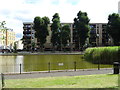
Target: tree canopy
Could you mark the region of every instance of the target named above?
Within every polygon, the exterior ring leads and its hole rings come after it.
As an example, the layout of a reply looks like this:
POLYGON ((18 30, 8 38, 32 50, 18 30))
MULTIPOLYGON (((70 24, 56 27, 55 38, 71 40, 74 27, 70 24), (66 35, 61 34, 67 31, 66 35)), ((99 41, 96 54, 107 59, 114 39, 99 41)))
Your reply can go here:
POLYGON ((39 41, 38 45, 39 43, 41 49, 42 50, 46 41, 46 37, 49 35, 48 30, 48 25, 50 22, 49 18, 45 16, 45 17, 42 18, 38 16, 34 18, 34 24, 33 28, 34 28, 36 32, 35 33, 35 38, 36 36, 38 43, 39 41))
POLYGON ((84 46, 85 42, 88 37, 88 33, 90 29, 89 26, 89 21, 90 21, 88 17, 86 12, 79 11, 77 14, 77 16, 78 17, 74 18, 74 22, 73 26, 74 30, 73 29, 74 35, 74 39, 76 48, 80 49, 80 46, 82 48, 84 46))
POLYGON ((119 14, 113 13, 114 14, 110 14, 108 17, 107 30, 108 34, 112 37, 114 44, 115 45, 120 45, 120 18, 119 14))
POLYGON ((51 41, 53 45, 53 47, 61 45, 60 44, 60 35, 61 29, 60 18, 58 13, 55 13, 53 16, 52 22, 53 22, 51 25, 52 36, 51 37, 51 41))
MULTIPOLYGON (((4 32, 4 33, 8 30, 7 27, 5 27, 6 22, 5 21, 1 21, 3 22, 0 22, 0 31, 4 32)), ((2 39, 5 40, 6 39, 6 35, 3 35, 2 39)))
POLYGON ((3 31, 6 30, 5 24, 7 23, 5 21, 1 21, 3 22, 0 22, 0 31, 3 30, 3 31))
POLYGON ((68 41, 70 41, 70 26, 67 24, 66 24, 62 27, 61 32, 62 43, 64 47, 68 44, 68 41))

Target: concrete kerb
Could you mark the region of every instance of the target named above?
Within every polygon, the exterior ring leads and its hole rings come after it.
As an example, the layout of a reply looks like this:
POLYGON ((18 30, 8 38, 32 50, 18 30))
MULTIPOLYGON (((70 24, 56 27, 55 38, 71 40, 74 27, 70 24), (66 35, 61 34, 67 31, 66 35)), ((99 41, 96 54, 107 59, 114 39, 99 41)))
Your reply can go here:
POLYGON ((83 52, 58 52, 54 53, 48 52, 37 52, 33 53, 29 52, 22 53, 24 52, 20 52, 18 53, 1 53, 0 55, 5 56, 18 55, 59 55, 57 54, 62 55, 83 55, 85 53, 83 52))
MULTIPOLYGON (((51 73, 64 72, 78 72, 82 71, 80 72, 85 71, 96 71, 109 70, 114 70, 111 68, 101 68, 100 70, 96 69, 76 69, 76 71, 72 70, 74 69, 68 70, 51 70, 50 72, 46 71, 36 71, 26 72, 22 72, 21 74, 32 74, 45 73, 51 73)), ((13 73, 11 72, 9 73, 4 73, 4 75, 20 75, 20 73, 19 72, 14 73, 13 71, 13 73)))

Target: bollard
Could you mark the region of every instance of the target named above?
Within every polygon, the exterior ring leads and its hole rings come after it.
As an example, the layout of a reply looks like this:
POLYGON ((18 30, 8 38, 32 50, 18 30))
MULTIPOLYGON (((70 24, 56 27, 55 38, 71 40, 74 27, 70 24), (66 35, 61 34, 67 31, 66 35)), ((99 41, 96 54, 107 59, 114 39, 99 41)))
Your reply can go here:
POLYGON ((48 64, 48 71, 50 74, 50 61, 48 64))
POLYGON ((98 62, 98 70, 100 70, 100 59, 98 62))
POLYGON ((76 71, 76 60, 74 63, 74 71, 76 71))
POLYGON ((1 73, 2 83, 2 89, 5 85, 4 80, 4 75, 5 74, 1 73))
POLYGON ((21 63, 20 65, 20 75, 21 73, 21 63))
POLYGON ((113 66, 114 64, 114 73, 112 74, 119 74, 119 62, 114 62, 113 66))
POLYGON ((100 63, 98 63, 98 70, 100 70, 100 63))

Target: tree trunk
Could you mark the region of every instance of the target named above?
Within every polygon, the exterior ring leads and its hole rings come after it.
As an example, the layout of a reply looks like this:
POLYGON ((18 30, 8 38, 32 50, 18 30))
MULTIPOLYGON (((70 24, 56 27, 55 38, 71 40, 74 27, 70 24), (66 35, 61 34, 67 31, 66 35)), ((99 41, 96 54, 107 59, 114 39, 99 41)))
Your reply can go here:
POLYGON ((80 37, 78 43, 79 41, 79 52, 80 50, 80 37))

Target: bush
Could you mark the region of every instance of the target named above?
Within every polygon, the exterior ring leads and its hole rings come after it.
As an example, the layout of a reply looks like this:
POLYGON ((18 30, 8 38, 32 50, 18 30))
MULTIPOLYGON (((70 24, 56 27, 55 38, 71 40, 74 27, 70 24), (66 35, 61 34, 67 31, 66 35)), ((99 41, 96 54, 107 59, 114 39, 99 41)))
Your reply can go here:
POLYGON ((114 61, 120 61, 119 57, 120 59, 120 46, 118 47, 119 46, 115 46, 113 47, 103 47, 89 48, 85 50, 84 59, 91 62, 95 63, 108 64, 113 64, 114 61))

